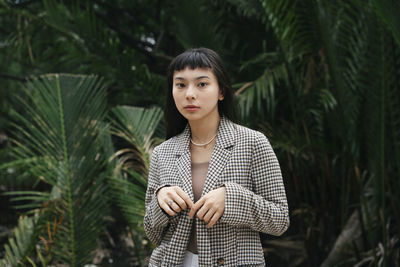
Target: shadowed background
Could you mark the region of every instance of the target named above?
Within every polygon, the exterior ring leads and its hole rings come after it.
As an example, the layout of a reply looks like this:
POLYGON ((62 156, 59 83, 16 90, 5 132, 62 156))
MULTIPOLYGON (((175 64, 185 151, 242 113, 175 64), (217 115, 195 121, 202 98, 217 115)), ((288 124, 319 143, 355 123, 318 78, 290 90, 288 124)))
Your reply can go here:
POLYGON ((147 240, 143 231, 144 199, 149 159, 153 147, 164 140, 163 107, 166 88, 166 70, 171 58, 189 48, 204 46, 217 51, 225 63, 235 90, 242 124, 261 131, 269 138, 281 165, 290 209, 291 227, 281 238, 261 234, 267 266, 399 266, 400 258, 400 178, 400 2, 395 0, 311 0, 293 1, 271 0, 200 0, 196 1, 132 0, 106 1, 0 0, 0 266, 145 266, 154 245, 147 240))

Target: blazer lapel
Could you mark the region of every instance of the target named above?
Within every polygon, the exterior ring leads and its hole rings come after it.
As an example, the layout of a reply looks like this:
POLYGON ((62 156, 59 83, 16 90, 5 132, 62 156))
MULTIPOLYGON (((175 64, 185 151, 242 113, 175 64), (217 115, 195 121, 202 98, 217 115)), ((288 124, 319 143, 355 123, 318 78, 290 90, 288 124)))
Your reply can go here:
MULTIPOLYGON (((214 188, 218 180, 219 175, 224 168, 231 155, 232 148, 235 143, 235 137, 234 124, 226 118, 222 116, 218 129, 218 133, 216 143, 212 154, 202 195, 203 196, 214 188)), ((176 167, 180 175, 182 188, 189 196, 193 202, 194 198, 192 189, 191 162, 191 158, 189 149, 190 135, 191 136, 189 123, 182 133, 178 137, 176 144, 174 153, 177 158, 176 163, 176 167)))
POLYGON ((218 134, 215 146, 212 154, 208 171, 203 191, 202 196, 206 194, 210 191, 214 189, 219 179, 218 179, 220 174, 224 168, 231 155, 232 149, 235 143, 235 139, 234 124, 224 117, 221 117, 220 124, 218 128, 218 134))
POLYGON ((194 202, 194 198, 192 188, 191 164, 191 158, 189 149, 190 135, 190 128, 188 123, 185 129, 178 137, 177 144, 175 148, 175 155, 177 158, 176 163, 176 167, 180 175, 182 188, 194 202))
MULTIPOLYGON (((215 146, 212 154, 208 171, 202 195, 203 196, 213 189, 218 185, 219 177, 231 155, 232 149, 235 143, 235 137, 234 124, 222 116, 218 130, 218 134, 215 146)), ((210 234, 210 230, 206 228, 204 222, 197 220, 197 228, 198 248, 200 256, 199 259, 199 266, 213 266, 216 264, 211 261, 212 258, 210 234)))

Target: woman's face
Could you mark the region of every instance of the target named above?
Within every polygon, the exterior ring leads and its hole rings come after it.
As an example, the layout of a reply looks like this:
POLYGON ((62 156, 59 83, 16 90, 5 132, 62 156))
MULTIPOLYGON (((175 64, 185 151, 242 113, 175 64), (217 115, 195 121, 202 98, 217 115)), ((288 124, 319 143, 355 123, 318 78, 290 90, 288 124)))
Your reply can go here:
POLYGON ((218 111, 218 100, 222 100, 223 96, 218 85, 218 80, 210 68, 198 68, 194 69, 186 68, 180 71, 174 71, 173 80, 172 92, 175 103, 178 110, 188 121, 192 121, 216 118, 219 116, 218 111))

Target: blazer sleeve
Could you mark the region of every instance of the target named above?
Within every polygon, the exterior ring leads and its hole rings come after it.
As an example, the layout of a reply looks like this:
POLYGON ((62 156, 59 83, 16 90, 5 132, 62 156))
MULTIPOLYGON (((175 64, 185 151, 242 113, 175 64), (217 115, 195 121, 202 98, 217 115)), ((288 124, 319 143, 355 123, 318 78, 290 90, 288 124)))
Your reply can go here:
POLYGON ((145 202, 146 212, 144 218, 144 227, 146 234, 150 240, 157 245, 160 244, 162 239, 164 230, 167 225, 169 221, 169 217, 161 208, 158 203, 156 196, 157 190, 164 186, 160 185, 158 162, 157 147, 153 151, 151 157, 149 170, 147 190, 146 193, 145 202))
POLYGON ((263 133, 257 132, 255 143, 253 150, 250 175, 252 180, 253 190, 248 189, 235 182, 228 182, 224 183, 226 188, 225 209, 223 216, 221 217, 221 221, 232 225, 241 226, 246 226, 256 231, 278 236, 282 234, 287 230, 289 223, 288 207, 284 185, 279 164, 275 154, 268 140, 263 133))

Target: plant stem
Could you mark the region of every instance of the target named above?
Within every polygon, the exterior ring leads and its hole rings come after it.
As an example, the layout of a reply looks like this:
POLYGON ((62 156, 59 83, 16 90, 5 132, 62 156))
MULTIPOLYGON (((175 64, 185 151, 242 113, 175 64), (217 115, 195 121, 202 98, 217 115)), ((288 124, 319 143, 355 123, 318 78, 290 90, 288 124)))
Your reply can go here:
POLYGON ((69 215, 70 230, 71 248, 71 267, 75 267, 76 263, 75 247, 74 230, 74 222, 73 205, 72 200, 71 183, 71 179, 69 169, 69 164, 67 144, 65 129, 64 120, 64 114, 62 102, 61 90, 60 85, 59 76, 57 73, 56 77, 57 81, 57 90, 58 94, 59 110, 61 129, 62 140, 63 144, 64 162, 66 178, 67 186, 66 191, 67 189, 67 195, 69 215))

